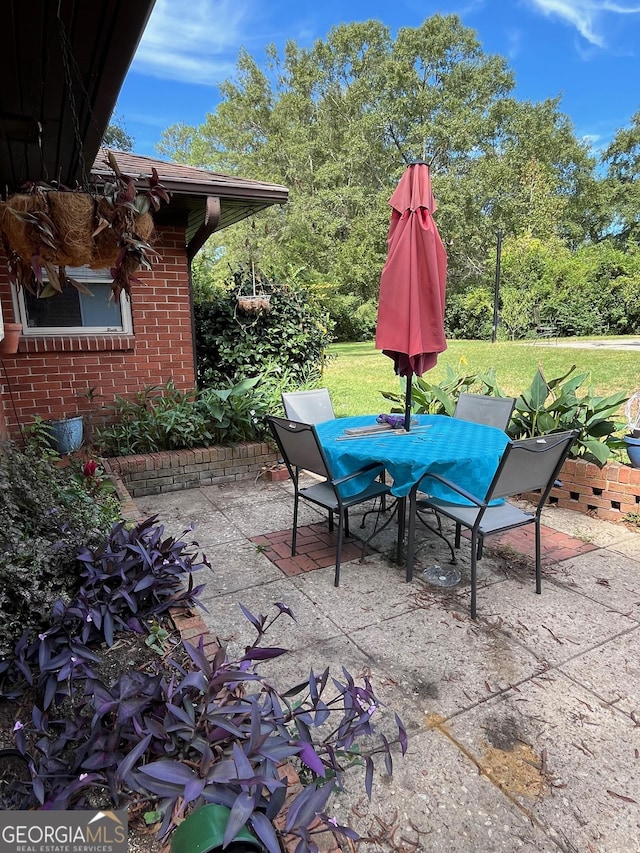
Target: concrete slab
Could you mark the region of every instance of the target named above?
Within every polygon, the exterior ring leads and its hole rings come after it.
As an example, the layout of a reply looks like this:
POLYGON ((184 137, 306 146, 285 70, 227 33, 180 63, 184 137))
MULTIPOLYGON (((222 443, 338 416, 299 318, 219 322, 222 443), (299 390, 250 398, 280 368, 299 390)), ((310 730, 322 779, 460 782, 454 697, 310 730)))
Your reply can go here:
POLYGON ((532 582, 523 583, 516 579, 508 579, 504 583, 492 585, 483 597, 478 596, 478 622, 499 630, 511 640, 520 644, 539 660, 547 665, 557 665, 593 648, 625 631, 630 627, 628 619, 620 614, 613 613, 610 608, 575 592, 571 588, 550 583, 543 584, 542 594, 537 596, 532 582))
MULTIPOLYGON (((595 551, 566 561, 556 568, 552 581, 555 585, 562 585, 625 616, 629 619, 640 620, 640 574, 638 561, 629 556, 624 556, 614 548, 595 551)), ((612 615, 611 620, 619 624, 619 620, 612 615)), ((621 625, 621 631, 629 626, 621 625)))
POLYGON ((383 771, 375 773, 371 803, 364 794, 364 775, 361 768, 354 768, 346 774, 345 792, 333 797, 331 812, 338 820, 352 826, 368 839, 364 847, 368 853, 394 850, 475 853, 486 851, 493 853, 557 851, 557 847, 539 826, 531 822, 526 812, 504 795, 488 777, 479 773, 477 765, 447 737, 436 729, 410 738, 407 757, 394 756, 393 777, 387 777, 383 771))
MULTIPOLYGON (((242 482, 141 499, 136 503, 144 513, 155 513, 180 533, 191 519, 197 523, 192 538, 204 545, 215 568, 203 596, 210 613, 202 615, 211 634, 228 643, 230 655, 238 655, 256 634, 237 606, 240 601, 255 614, 274 614, 273 601, 286 602, 299 620, 280 619, 268 634, 265 642, 292 650, 281 658, 261 664, 261 673, 284 690, 329 666, 331 675, 341 679, 343 665, 356 678, 366 674, 382 702, 377 726, 389 737, 395 736, 394 711, 403 719, 409 735, 409 754, 403 760, 394 747, 394 775, 389 780, 382 765, 374 774, 373 801, 366 801, 361 767, 347 771, 346 790, 330 800, 329 812, 370 837, 357 848, 364 853, 422 853, 428 851, 610 853, 640 851, 640 538, 636 531, 561 510, 545 511, 544 525, 594 545, 597 550, 564 559, 544 569, 543 594, 536 596, 531 563, 514 547, 492 549, 489 539, 479 567, 478 621, 469 617, 468 542, 458 551, 464 580, 451 591, 429 586, 420 578, 420 567, 447 560, 447 547, 428 538, 412 584, 405 584, 404 567, 395 564, 395 523, 374 542, 377 549, 362 565, 357 559, 344 563, 340 587, 333 587, 333 565, 288 578, 249 540, 252 535, 289 531, 292 519, 291 483, 242 482)), ((364 534, 358 527, 360 513, 352 513, 353 538, 370 533, 375 517, 369 516, 364 534)), ((307 521, 324 522, 324 514, 305 507, 307 521)))
POLYGON ((447 612, 438 606, 432 605, 401 614, 378 624, 350 631, 347 636, 386 673, 391 684, 395 685, 394 697, 395 709, 408 724, 419 724, 427 713, 447 718, 473 706, 535 674, 539 669, 538 660, 518 644, 510 643, 503 633, 474 625, 467 613, 454 609, 447 612))
POLYGON ((245 647, 254 641, 257 632, 242 613, 239 604, 243 604, 254 616, 276 614, 275 602, 281 602, 291 608, 297 621, 293 622, 289 617, 280 618, 270 631, 268 645, 292 649, 303 648, 337 635, 338 630, 334 623, 321 611, 288 579, 282 577, 259 586, 252 586, 223 595, 216 594, 208 595, 206 589, 202 600, 210 612, 201 616, 213 635, 222 637, 227 644, 231 656, 236 657, 242 654, 245 647))
POLYGON ((571 660, 560 667, 560 671, 591 691, 604 703, 612 705, 618 710, 633 716, 636 724, 640 724, 640 627, 634 627, 627 633, 616 638, 615 644, 609 642, 571 660))
POLYGON ((640 849, 640 775, 637 771, 636 751, 640 746, 640 729, 625 715, 610 706, 602 706, 592 693, 556 671, 529 682, 455 719, 446 728, 451 737, 471 754, 480 767, 535 821, 556 839, 562 850, 628 851, 640 849))

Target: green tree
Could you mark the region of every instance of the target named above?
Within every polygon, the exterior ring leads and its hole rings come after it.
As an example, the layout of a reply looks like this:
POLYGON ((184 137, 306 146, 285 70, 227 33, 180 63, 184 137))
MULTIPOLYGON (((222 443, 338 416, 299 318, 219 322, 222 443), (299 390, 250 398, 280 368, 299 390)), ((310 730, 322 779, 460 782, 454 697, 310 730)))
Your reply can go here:
POLYGON ((127 132, 122 118, 114 114, 106 130, 102 140, 102 146, 108 148, 112 148, 119 151, 128 152, 133 152, 134 140, 127 132))
POLYGON ((619 130, 603 156, 603 162, 607 167, 607 186, 610 192, 610 198, 614 216, 613 225, 618 241, 624 244, 631 240, 640 240, 640 109, 632 118, 630 127, 619 130))
POLYGON ((325 38, 306 49, 289 40, 282 56, 270 45, 263 66, 243 49, 238 58, 235 78, 221 84, 222 101, 199 128, 176 126, 165 131, 159 150, 175 159, 220 171, 285 184, 290 190, 290 205, 228 229, 211 241, 222 264, 248 263, 247 244, 265 271, 277 281, 293 276, 311 286, 331 285, 335 293, 354 297, 363 305, 377 298, 390 214, 388 199, 407 164, 421 158, 431 163, 434 191, 439 206, 436 219, 449 255, 449 291, 490 287, 497 228, 509 234, 556 235, 577 244, 597 226, 598 183, 594 177, 594 162, 554 100, 532 105, 512 98, 513 76, 504 58, 484 53, 474 31, 463 26, 455 15, 433 15, 416 28, 400 28, 395 39, 378 20, 334 26, 325 38))

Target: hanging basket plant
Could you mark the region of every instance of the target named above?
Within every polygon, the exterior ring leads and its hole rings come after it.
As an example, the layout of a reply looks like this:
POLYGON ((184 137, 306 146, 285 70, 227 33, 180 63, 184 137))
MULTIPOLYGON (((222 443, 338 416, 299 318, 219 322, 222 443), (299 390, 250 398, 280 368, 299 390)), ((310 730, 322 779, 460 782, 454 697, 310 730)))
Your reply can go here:
POLYGON ((248 314, 257 314, 262 311, 269 312, 271 308, 270 301, 271 295, 264 292, 262 281, 260 274, 256 274, 254 262, 252 260, 251 265, 251 274, 250 283, 252 292, 248 294, 243 293, 245 283, 241 280, 239 286, 236 297, 236 301, 239 309, 248 314))
POLYGON ((11 196, 4 202, 0 201, 0 231, 8 260, 11 282, 38 296, 47 296, 61 291, 66 284, 72 284, 80 289, 85 288, 66 275, 65 267, 89 266, 95 269, 109 267, 113 280, 113 294, 117 298, 122 290, 130 294, 131 283, 137 280, 135 273, 139 268, 151 269, 153 258, 157 255, 150 242, 154 227, 152 212, 158 210, 162 202, 169 203, 169 197, 154 168, 147 188, 139 189, 133 178, 122 174, 113 155, 110 151, 106 161, 114 173, 113 181, 106 181, 101 193, 76 190, 40 183, 27 185, 22 192, 11 196))

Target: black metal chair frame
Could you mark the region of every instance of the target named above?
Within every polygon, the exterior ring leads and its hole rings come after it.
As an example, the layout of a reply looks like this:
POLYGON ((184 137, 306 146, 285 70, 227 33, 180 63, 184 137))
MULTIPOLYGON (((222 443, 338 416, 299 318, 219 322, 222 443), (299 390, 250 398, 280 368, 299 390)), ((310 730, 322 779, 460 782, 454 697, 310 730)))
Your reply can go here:
MULTIPOLYGON (((453 417, 463 420, 494 427, 506 431, 516 402, 515 398, 507 397, 500 397, 462 392, 458 397, 453 417)), ((441 519, 439 515, 433 511, 428 512, 430 516, 435 515, 437 526, 430 524, 424 516, 420 509, 426 509, 421 502, 417 500, 415 510, 417 519, 430 531, 440 538, 448 547, 451 553, 450 563, 455 565, 457 561, 454 548, 442 531, 441 519)), ((414 556, 417 551, 414 545, 414 556)))
MULTIPOLYGON (((334 585, 339 585, 343 539, 349 535, 348 508, 390 494, 390 486, 375 480, 354 496, 342 497, 339 486, 365 474, 381 471, 380 463, 372 463, 343 477, 334 478, 314 425, 277 417, 269 416, 267 420, 280 452, 287 466, 294 488, 294 509, 292 533, 292 556, 296 555, 299 498, 329 510, 329 531, 334 530, 333 515, 338 515, 338 524, 336 562, 334 585), (326 479, 308 487, 300 488, 299 475, 301 470, 309 471, 326 479)), ((362 558, 363 560, 368 542, 384 528, 377 529, 377 519, 373 532, 363 543, 362 558)))
MULTIPOLYGON (((541 594, 541 556, 540 523, 542 509, 578 433, 575 430, 511 442, 507 446, 484 498, 477 497, 459 485, 437 474, 428 475, 443 484, 470 502, 470 505, 455 504, 436 498, 421 499, 419 504, 454 521, 456 525, 455 547, 460 548, 461 527, 471 530, 471 615, 475 620, 477 613, 477 560, 481 558, 485 536, 530 524, 535 524, 535 563, 536 593, 541 594), (494 501, 539 490, 539 496, 533 512, 522 510, 506 501, 496 506, 489 505, 494 501)), ((407 560, 407 581, 412 580, 413 556, 413 539, 415 535, 416 501, 417 487, 410 494, 409 529, 409 544, 411 560, 407 560)))

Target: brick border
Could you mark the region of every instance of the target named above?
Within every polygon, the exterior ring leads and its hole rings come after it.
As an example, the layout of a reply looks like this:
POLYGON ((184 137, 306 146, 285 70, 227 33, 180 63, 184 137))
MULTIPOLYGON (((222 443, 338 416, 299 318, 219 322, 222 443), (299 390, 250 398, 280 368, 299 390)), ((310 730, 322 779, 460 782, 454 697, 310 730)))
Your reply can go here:
POLYGON ((232 447, 216 446, 186 450, 164 451, 156 453, 114 457, 102 459, 105 471, 110 475, 123 481, 131 497, 159 494, 207 485, 226 483, 262 477, 278 462, 278 454, 268 442, 244 442, 232 447))
MULTIPOLYGON (((609 463, 602 467, 582 459, 567 459, 562 467, 558 480, 562 484, 553 488, 546 504, 568 509, 594 516, 610 522, 623 522, 626 513, 640 513, 640 470, 621 463, 609 463)), ((536 496, 524 495, 531 498, 536 496)))

